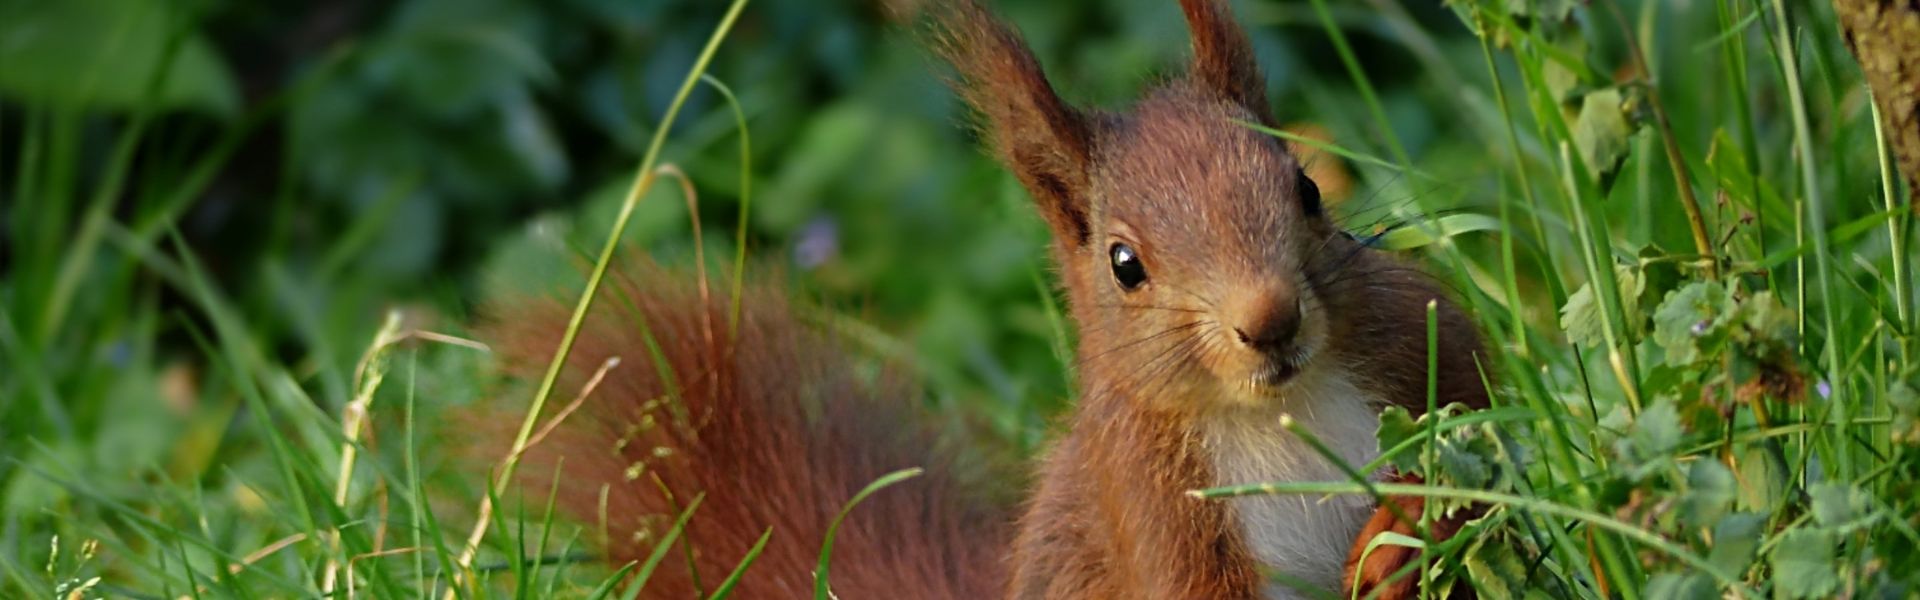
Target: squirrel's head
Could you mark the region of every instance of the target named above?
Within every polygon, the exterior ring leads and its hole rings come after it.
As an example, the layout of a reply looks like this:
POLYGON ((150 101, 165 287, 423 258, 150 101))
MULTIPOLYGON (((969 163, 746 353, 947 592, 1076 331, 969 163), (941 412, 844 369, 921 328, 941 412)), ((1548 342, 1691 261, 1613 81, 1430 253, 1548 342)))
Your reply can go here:
POLYGON ((1194 57, 1186 75, 1154 90, 1127 112, 1082 111, 1060 100, 1019 35, 970 1, 951 4, 940 10, 940 50, 958 71, 960 92, 981 117, 983 132, 1002 161, 1019 177, 1053 232, 1054 248, 1081 332, 1081 368, 1099 373, 1098 378, 1180 404, 1190 397, 1223 398, 1233 404, 1256 404, 1279 395, 1298 377, 1310 374, 1340 326, 1341 308, 1331 292, 1342 260, 1362 250, 1327 218, 1315 185, 1280 140, 1247 126, 1274 124, 1248 39, 1219 0, 1180 0, 1192 33, 1194 57))

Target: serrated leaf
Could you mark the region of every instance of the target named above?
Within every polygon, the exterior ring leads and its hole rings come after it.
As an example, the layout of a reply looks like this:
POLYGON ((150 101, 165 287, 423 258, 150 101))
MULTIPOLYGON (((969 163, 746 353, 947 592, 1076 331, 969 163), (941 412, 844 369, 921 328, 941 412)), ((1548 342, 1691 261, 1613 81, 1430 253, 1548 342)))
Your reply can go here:
POLYGON ((1790 529, 1782 534, 1773 548, 1770 558, 1776 597, 1801 598, 1826 597, 1838 589, 1841 582, 1835 559, 1835 536, 1827 530, 1814 528, 1790 529))
POLYGON ((1692 462, 1688 474, 1688 490, 1682 501, 1682 518, 1691 526, 1704 527, 1719 521, 1738 494, 1738 485, 1732 471, 1716 460, 1709 458, 1702 458, 1692 462))
POLYGON ((1867 498, 1858 490, 1850 485, 1831 483, 1815 484, 1810 491, 1815 522, 1822 526, 1836 528, 1847 524, 1863 514, 1867 505, 1867 498))
POLYGON ((1723 516, 1714 527, 1708 561, 1724 571, 1738 573, 1746 571, 1756 555, 1766 521, 1766 515, 1757 513, 1736 513, 1723 516))
MULTIPOLYGON (((1380 425, 1376 434, 1380 451, 1385 451, 1395 447, 1409 439, 1426 435, 1404 408, 1393 405, 1380 413, 1380 425)), ((1418 462, 1422 453, 1416 449, 1396 454, 1391 463, 1402 472, 1413 472, 1418 466, 1418 462)))
POLYGON ((1665 455, 1673 451, 1681 442, 1684 432, 1678 413, 1673 404, 1669 402, 1658 402, 1641 412, 1634 420, 1633 427, 1626 440, 1631 446, 1632 456, 1643 460, 1665 455))
MULTIPOLYGON (((1587 282, 1570 295, 1561 310, 1561 325, 1571 343, 1592 347, 1597 347, 1605 343, 1605 320, 1603 316, 1604 307, 1596 296, 1593 282, 1587 282)), ((1631 320, 1639 319, 1638 297, 1645 286, 1645 280, 1636 269, 1629 265, 1614 264, 1614 273, 1621 290, 1623 314, 1631 320)), ((1635 326, 1628 326, 1629 334, 1634 333, 1639 327, 1635 326)))
POLYGON ((1576 151, 1587 168, 1597 179, 1603 179, 1617 168, 1627 151, 1629 139, 1634 131, 1625 108, 1625 99, 1618 88, 1605 88, 1589 93, 1584 97, 1573 127, 1572 135, 1576 151))
POLYGON ((1439 469, 1459 487, 1475 489, 1484 488, 1492 479, 1492 472, 1489 461, 1490 456, 1483 456, 1481 451, 1491 452, 1492 447, 1476 448, 1472 443, 1443 437, 1435 453, 1439 469))
POLYGON ((1730 290, 1713 281, 1702 281, 1689 284, 1669 293, 1654 314, 1654 330, 1652 338, 1665 352, 1667 365, 1686 366, 1716 354, 1725 332, 1725 326, 1732 317, 1736 307, 1730 290))

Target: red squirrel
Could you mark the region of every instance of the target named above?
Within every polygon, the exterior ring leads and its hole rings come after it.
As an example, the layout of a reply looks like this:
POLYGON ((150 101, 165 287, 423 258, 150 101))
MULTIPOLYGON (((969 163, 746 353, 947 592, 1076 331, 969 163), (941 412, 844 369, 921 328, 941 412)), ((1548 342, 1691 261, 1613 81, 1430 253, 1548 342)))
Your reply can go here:
MULTIPOLYGON (((971 1, 945 1, 928 8, 936 51, 957 70, 956 89, 979 116, 983 139, 1023 184, 1052 233, 1051 249, 1076 327, 1079 399, 1038 465, 1030 495, 1017 512, 977 492, 895 382, 859 378, 831 338, 809 328, 772 285, 747 290, 737 332, 729 333, 729 299, 701 296, 681 277, 646 269, 613 278, 585 325, 562 381, 579 387, 612 355, 629 359, 595 390, 592 405, 529 457, 529 481, 548 481, 559 468, 562 504, 586 522, 604 521, 613 558, 642 559, 691 497, 705 495, 684 536, 687 557, 666 560, 642 591, 645 598, 691 598, 726 575, 766 528, 774 537, 737 589, 738 598, 806 596, 827 524, 855 491, 889 470, 924 465, 928 475, 879 492, 857 508, 838 534, 829 582, 840 598, 1293 598, 1298 591, 1269 579, 1269 569, 1319 588, 1408 597, 1418 576, 1375 588, 1418 553, 1390 548, 1358 560, 1373 533, 1412 528, 1362 497, 1261 496, 1202 501, 1188 490, 1254 482, 1344 480, 1343 473, 1280 423, 1288 415, 1355 467, 1376 457, 1377 411, 1394 404, 1420 415, 1428 404, 1427 305, 1438 303, 1438 402, 1485 406, 1487 393, 1474 361, 1482 346, 1472 322, 1426 275, 1342 233, 1283 141, 1245 126, 1275 124, 1247 37, 1219 0, 1180 0, 1195 52, 1186 75, 1157 86, 1127 112, 1088 111, 1061 101, 1017 32, 971 1)), ((563 307, 519 307, 495 327, 516 373, 532 375, 567 323, 563 307)), ((1401 514, 1420 514, 1419 499, 1400 498, 1401 514)))

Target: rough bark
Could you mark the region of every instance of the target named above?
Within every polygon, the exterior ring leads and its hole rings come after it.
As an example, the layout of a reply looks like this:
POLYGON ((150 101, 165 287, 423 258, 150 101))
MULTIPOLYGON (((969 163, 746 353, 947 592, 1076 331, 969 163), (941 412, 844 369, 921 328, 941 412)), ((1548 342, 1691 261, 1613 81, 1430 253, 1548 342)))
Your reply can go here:
MULTIPOLYGON (((1898 168, 1905 178, 1909 190, 1920 190, 1920 0, 1833 0, 1833 5, 1847 46, 1859 62, 1869 85, 1898 168)), ((1920 204, 1916 204, 1915 212, 1920 213, 1920 204)))

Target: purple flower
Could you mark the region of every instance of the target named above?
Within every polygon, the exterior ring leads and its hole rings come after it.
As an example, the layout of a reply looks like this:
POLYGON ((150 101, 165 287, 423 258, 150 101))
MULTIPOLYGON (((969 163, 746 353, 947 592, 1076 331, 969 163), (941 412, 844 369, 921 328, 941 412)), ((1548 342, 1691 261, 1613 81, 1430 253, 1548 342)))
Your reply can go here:
POLYGON ((819 216, 807 223, 798 233, 793 252, 795 262, 802 270, 811 270, 833 259, 838 254, 838 225, 832 218, 827 216, 819 216))
POLYGON ((1829 382, 1822 380, 1816 384, 1816 390, 1822 399, 1830 399, 1832 392, 1832 387, 1829 382))

